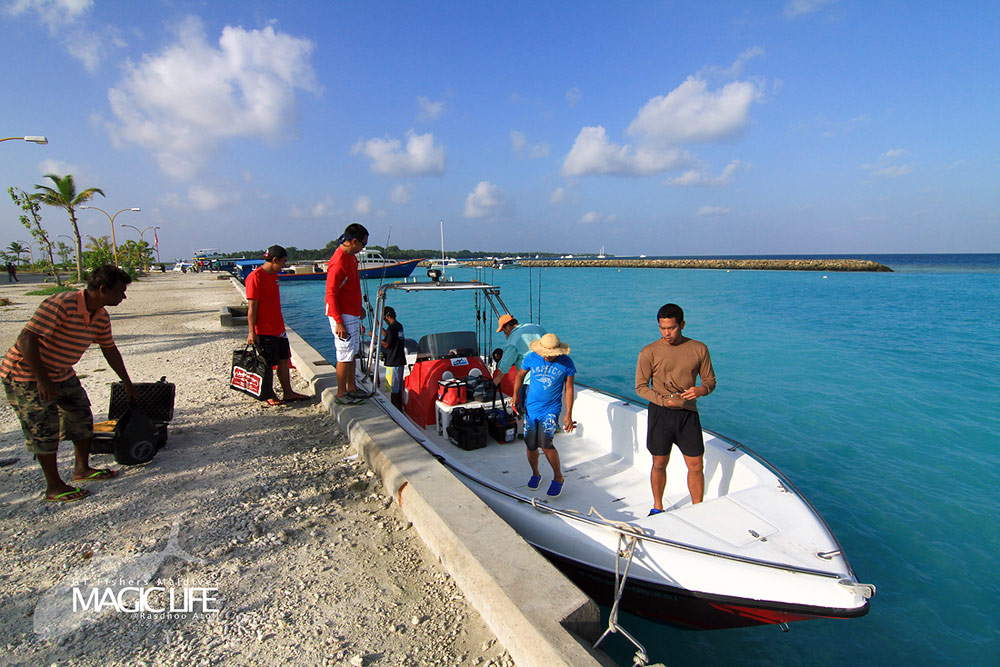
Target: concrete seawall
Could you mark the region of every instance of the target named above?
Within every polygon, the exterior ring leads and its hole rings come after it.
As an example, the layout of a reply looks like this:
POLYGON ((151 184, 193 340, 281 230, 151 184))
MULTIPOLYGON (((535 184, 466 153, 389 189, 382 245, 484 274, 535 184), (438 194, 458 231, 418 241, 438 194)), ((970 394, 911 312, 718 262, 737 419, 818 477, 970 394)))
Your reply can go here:
MULTIPOLYGON (((546 260, 519 260, 520 265, 527 267, 571 267, 705 269, 744 270, 819 271, 834 272, 892 272, 891 268, 873 261, 854 259, 602 259, 560 259, 546 260)), ((491 267, 492 261, 473 261, 463 264, 470 267, 491 267)))
MULTIPOLYGON (((336 373, 331 364, 291 329, 287 329, 295 369, 310 385, 371 469, 379 475, 386 490, 477 611, 518 665, 548 667, 613 665, 603 653, 588 648, 601 632, 599 607, 548 562, 451 473, 395 423, 372 399, 359 406, 336 406, 336 373)), ((235 288, 243 295, 242 285, 233 280, 235 288)))

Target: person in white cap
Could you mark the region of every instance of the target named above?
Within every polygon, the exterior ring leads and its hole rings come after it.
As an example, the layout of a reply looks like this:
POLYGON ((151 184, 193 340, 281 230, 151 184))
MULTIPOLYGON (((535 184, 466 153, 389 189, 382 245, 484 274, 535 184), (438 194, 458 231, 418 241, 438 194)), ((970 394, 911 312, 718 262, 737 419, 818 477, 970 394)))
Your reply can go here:
POLYGON ((525 415, 524 436, 529 464, 533 473, 527 484, 530 489, 538 489, 541 481, 541 475, 538 468, 539 448, 543 451, 553 471, 553 478, 546 493, 550 497, 557 497, 562 493, 564 482, 558 453, 553 444, 559 416, 565 401, 564 432, 569 433, 575 429, 572 413, 574 398, 574 377, 576 373, 575 365, 568 355, 571 348, 552 333, 548 333, 530 343, 530 352, 526 355, 515 380, 514 391, 514 406, 516 411, 520 410, 521 402, 519 391, 526 375, 530 372, 532 379, 523 401, 525 415))

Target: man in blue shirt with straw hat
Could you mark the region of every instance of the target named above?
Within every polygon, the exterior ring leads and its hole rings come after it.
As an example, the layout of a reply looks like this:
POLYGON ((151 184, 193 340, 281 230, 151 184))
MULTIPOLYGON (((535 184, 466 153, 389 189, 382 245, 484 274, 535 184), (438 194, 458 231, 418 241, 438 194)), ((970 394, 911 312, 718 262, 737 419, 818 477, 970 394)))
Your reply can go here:
POLYGON ((515 380, 514 391, 514 410, 519 411, 521 401, 519 389, 529 371, 532 379, 524 398, 525 425, 524 434, 528 460, 533 473, 527 485, 531 489, 539 489, 541 477, 538 467, 539 447, 543 451, 553 471, 553 479, 546 493, 551 498, 558 497, 562 492, 564 482, 558 453, 552 443, 558 426, 558 418, 565 400, 564 432, 571 433, 575 427, 572 414, 576 368, 569 356, 570 347, 552 333, 548 333, 529 344, 530 352, 526 355, 515 380))

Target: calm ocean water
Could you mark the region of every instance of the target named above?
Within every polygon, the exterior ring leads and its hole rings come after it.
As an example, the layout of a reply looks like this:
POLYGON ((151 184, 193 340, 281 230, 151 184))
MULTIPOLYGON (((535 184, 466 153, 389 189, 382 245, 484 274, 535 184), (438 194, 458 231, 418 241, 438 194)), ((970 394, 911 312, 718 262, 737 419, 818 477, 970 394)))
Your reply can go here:
MULTIPOLYGON (((718 390, 699 405, 705 426, 745 442, 786 474, 811 501, 840 540, 860 579, 879 587, 869 614, 860 620, 796 622, 786 635, 774 626, 702 633, 676 630, 623 614, 622 624, 645 644, 651 660, 676 665, 1000 664, 1000 577, 995 573, 1000 536, 1000 274, 1000 255, 866 255, 893 268, 896 273, 872 274, 630 269, 517 269, 483 273, 482 278, 502 286, 505 304, 522 322, 534 318, 570 344, 581 382, 631 397, 635 362, 640 347, 658 337, 654 313, 663 302, 676 302, 686 310, 686 334, 709 345, 718 377, 718 390)), ((323 283, 282 285, 285 320, 328 358, 333 356, 331 335, 323 313, 323 283)), ((409 337, 418 338, 442 318, 456 329, 468 329, 474 310, 471 296, 441 303, 407 296, 392 302, 409 337)), ((615 635, 604 646, 621 664, 631 664, 632 649, 627 641, 615 635)), ((459 281, 477 276, 472 269, 449 271, 459 281)), ((367 280, 373 300, 377 284, 367 280)))

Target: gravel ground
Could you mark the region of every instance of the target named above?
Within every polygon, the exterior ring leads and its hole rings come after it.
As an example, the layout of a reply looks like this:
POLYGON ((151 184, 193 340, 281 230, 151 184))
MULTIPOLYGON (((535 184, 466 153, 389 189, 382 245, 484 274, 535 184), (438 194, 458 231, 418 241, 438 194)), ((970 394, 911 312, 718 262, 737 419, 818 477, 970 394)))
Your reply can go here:
MULTIPOLYGON (((231 351, 245 340, 245 330, 219 327, 219 308, 240 302, 232 286, 215 275, 166 273, 131 284, 126 302, 110 310, 115 337, 133 381, 155 381, 164 375, 178 387, 167 447, 145 466, 121 467, 108 455, 93 455, 92 465, 119 469, 116 479, 85 484, 94 495, 74 504, 43 503, 41 471, 24 446, 18 423, 6 401, 0 400, 0 601, 0 664, 65 665, 458 665, 500 666, 514 664, 399 511, 316 400, 270 408, 227 388, 231 351), (141 572, 153 586, 173 587, 178 597, 192 587, 212 588, 216 612, 173 616, 129 613, 111 608, 74 613, 61 593, 98 572, 115 577, 141 572)), ((32 286, 3 285, 0 294, 14 303, 0 309, 0 351, 6 350, 43 297, 23 295, 32 286)), ((99 420, 104 418, 114 374, 93 346, 76 366, 99 420)), ((72 445, 60 446, 60 471, 71 479, 72 445)), ((304 382, 293 374, 296 389, 309 394, 304 382)))

